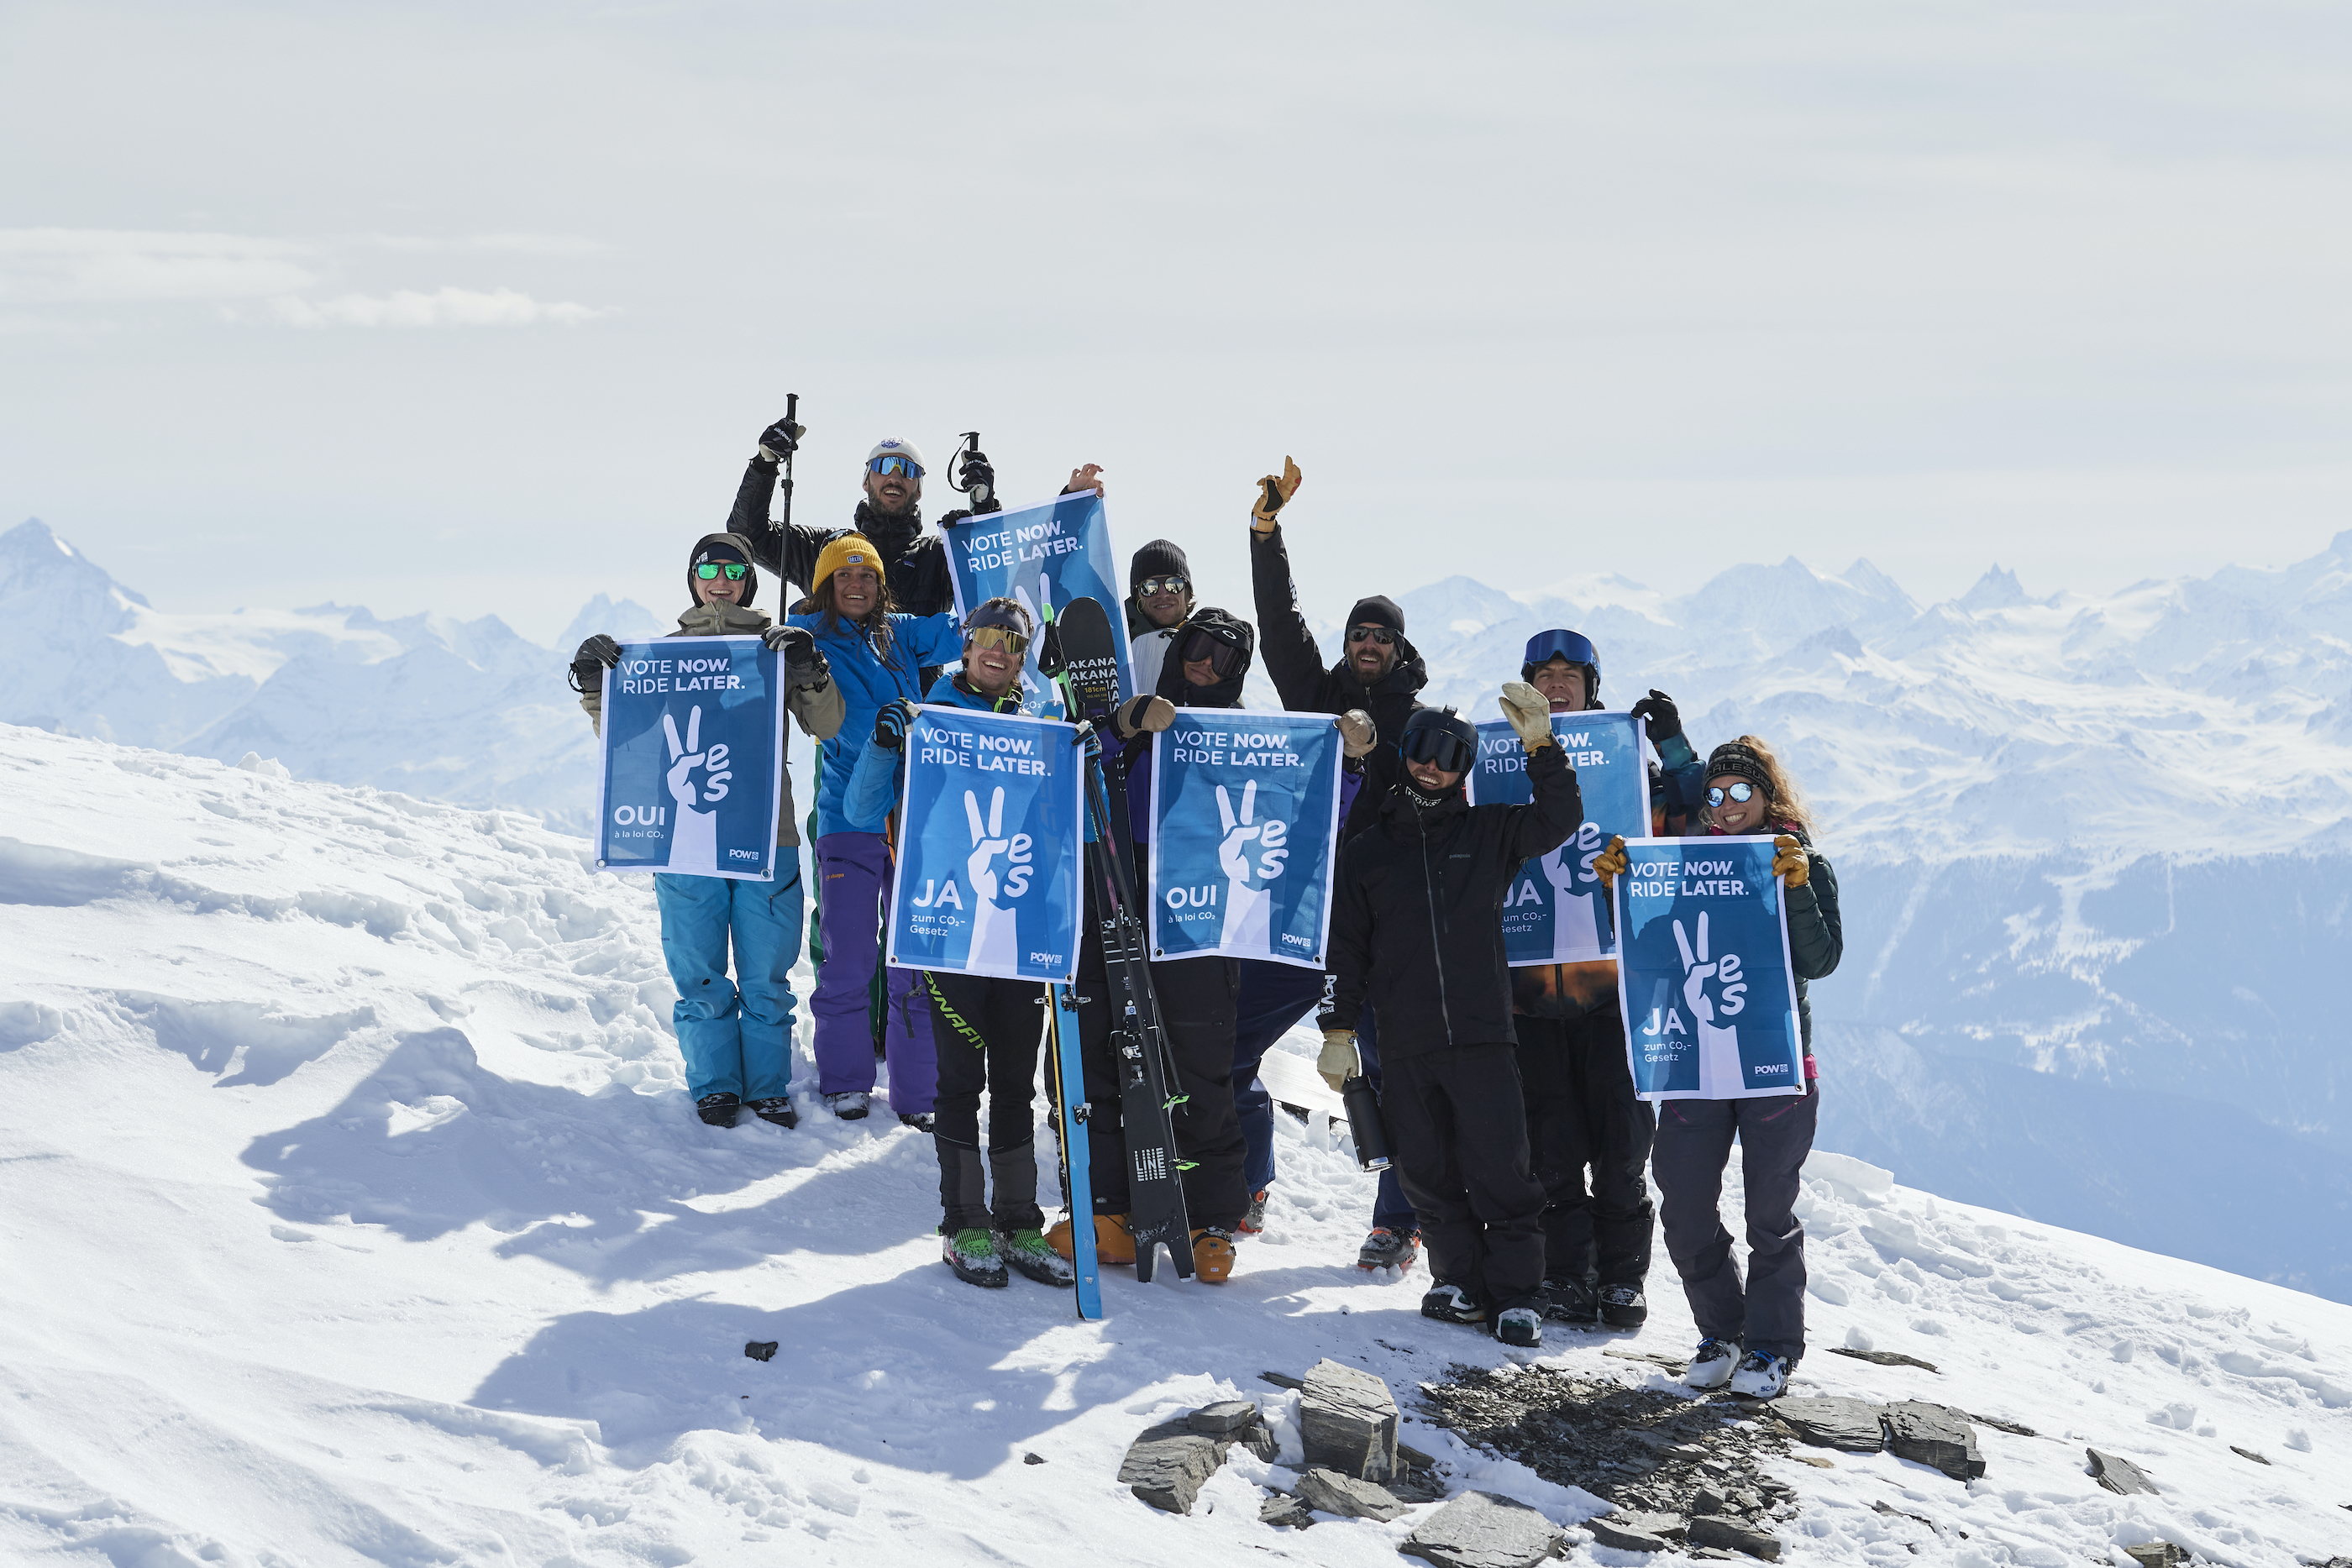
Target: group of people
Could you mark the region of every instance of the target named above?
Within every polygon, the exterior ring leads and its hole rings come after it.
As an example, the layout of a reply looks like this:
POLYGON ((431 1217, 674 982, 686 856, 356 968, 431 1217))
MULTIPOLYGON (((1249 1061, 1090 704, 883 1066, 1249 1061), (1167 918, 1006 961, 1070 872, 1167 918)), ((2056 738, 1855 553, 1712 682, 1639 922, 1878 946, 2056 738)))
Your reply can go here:
MULTIPOLYGON (((1612 960, 1510 967, 1504 954, 1502 900, 1525 861, 1559 852, 1584 822, 1574 769, 1552 737, 1551 715, 1602 708, 1600 653, 1572 629, 1539 632, 1498 703, 1527 752, 1529 803, 1472 806, 1465 794, 1479 737, 1468 717, 1419 701, 1428 674, 1394 599, 1372 594, 1349 610, 1339 659, 1327 664, 1297 599, 1281 519, 1302 477, 1290 461, 1259 483, 1248 522, 1255 622, 1198 602, 1185 550, 1160 538, 1134 552, 1125 608, 1136 691, 1114 713, 1102 759, 1129 780, 1130 850, 1141 862, 1151 739, 1184 708, 1240 707, 1244 680, 1261 656, 1285 710, 1332 715, 1346 753, 1327 970, 1210 955, 1150 962, 1172 1063, 1171 1113, 1197 1279, 1227 1281, 1241 1240, 1265 1230, 1275 1169, 1272 1099, 1257 1079, 1265 1052, 1313 1015, 1323 1036, 1317 1068, 1334 1087, 1360 1074, 1376 1088, 1392 1162, 1379 1179, 1359 1267, 1402 1272, 1428 1256, 1425 1316, 1487 1327, 1506 1343, 1540 1345, 1544 1321, 1639 1329, 1658 1219, 1702 1337, 1688 1380, 1764 1398, 1779 1394, 1803 1349, 1803 1233, 1792 1209, 1819 1109, 1806 984, 1834 970, 1843 947, 1834 878, 1789 771, 1762 739, 1746 735, 1698 758, 1671 698, 1654 688, 1631 707, 1647 722, 1652 836, 1775 834, 1805 1047, 1803 1095, 1643 1103, 1632 1083, 1612 960), (1748 1257, 1744 1276, 1717 1205, 1733 1138, 1742 1143, 1748 1257)), ((782 420, 762 432, 725 530, 696 541, 676 636, 759 634, 776 651, 792 721, 818 744, 811 862, 815 883, 813 1052, 823 1105, 845 1121, 871 1114, 877 1053, 888 1062, 888 1109, 934 1139, 940 1170, 942 1258, 963 1281, 1002 1288, 1013 1271, 1054 1286, 1074 1281, 1075 1225, 1091 1223, 1101 1264, 1135 1261, 1100 926, 1102 892, 1089 884, 1076 990, 1088 1117, 1090 1209, 1048 1225, 1036 1201, 1034 1085, 1055 1009, 1042 984, 879 964, 909 715, 918 704, 1032 712, 1024 657, 1039 629, 1022 602, 994 598, 957 618, 943 535, 921 522, 923 457, 908 442, 885 439, 869 452, 848 528, 771 522, 777 476, 803 433, 782 420), (763 569, 802 595, 780 621, 752 607, 763 569)), ((688 1087, 704 1123, 731 1127, 742 1111, 790 1128, 793 965, 806 913, 796 847, 770 883, 661 873, 655 878, 688 1087)), ((572 677, 593 720, 617 644, 599 634, 578 650, 572 677)), ((971 452, 959 476, 979 512, 998 509, 988 460, 971 452)), ((1626 868, 1621 838, 1588 856, 1604 883, 1626 868)), ((1064 493, 1104 489, 1100 467, 1075 468, 1064 493)), ((787 784, 777 843, 801 841, 787 784)))

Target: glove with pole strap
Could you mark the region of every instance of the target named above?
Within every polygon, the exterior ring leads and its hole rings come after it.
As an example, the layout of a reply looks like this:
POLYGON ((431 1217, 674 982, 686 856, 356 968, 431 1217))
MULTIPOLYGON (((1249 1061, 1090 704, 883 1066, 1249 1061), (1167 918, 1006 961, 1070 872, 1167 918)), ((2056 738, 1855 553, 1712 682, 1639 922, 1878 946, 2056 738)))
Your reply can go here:
POLYGON ((1260 497, 1252 512, 1252 530, 1259 534, 1269 534, 1276 528, 1277 514, 1295 494, 1303 480, 1303 476, 1294 461, 1286 455, 1283 473, 1280 476, 1265 476, 1258 482, 1261 488, 1260 497))
POLYGON ((607 634, 596 633, 582 642, 570 668, 569 680, 572 689, 583 695, 601 686, 603 670, 617 666, 621 654, 618 643, 607 634))
POLYGON ((787 419, 780 419, 762 431, 759 438, 757 456, 772 463, 778 463, 795 453, 799 440, 805 434, 805 426, 787 419))

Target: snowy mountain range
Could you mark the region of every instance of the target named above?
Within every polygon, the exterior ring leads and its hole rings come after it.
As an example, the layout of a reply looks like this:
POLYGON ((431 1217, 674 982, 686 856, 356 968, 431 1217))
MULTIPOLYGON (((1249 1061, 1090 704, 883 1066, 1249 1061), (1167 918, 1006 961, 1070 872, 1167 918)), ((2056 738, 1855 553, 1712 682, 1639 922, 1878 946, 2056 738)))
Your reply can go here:
MULTIPOLYGON (((886 1117, 845 1124, 819 1110, 803 1015, 794 1070, 802 1125, 702 1126, 684 1095, 650 887, 594 872, 582 844, 524 817, 0 725, 0 1561, 168 1568, 286 1564, 941 1564, 1386 1563, 1442 1503, 1423 1500, 1386 1522, 1319 1514, 1307 1531, 1261 1522, 1260 1508, 1304 1469, 1300 1396, 1259 1375, 1301 1375, 1326 1356, 1385 1380, 1438 1490, 1511 1498, 1560 1528, 1575 1568, 1695 1561, 1601 1545, 1589 1529, 1624 1466, 1559 1475, 1465 1441, 1419 1394, 1470 1367, 1518 1377, 1529 1362, 1685 1410, 1693 1395, 1651 1356, 1686 1354, 1696 1333, 1662 1257, 1640 1335, 1551 1328, 1538 1354, 1417 1315, 1424 1272, 1388 1278, 1354 1268, 1371 1185, 1331 1128, 1279 1116, 1268 1228, 1222 1287, 1105 1270, 1103 1322, 1079 1323, 1066 1291, 963 1286, 938 1260, 938 1165, 929 1140, 886 1117), (1258 1403, 1273 1451, 1234 1450, 1185 1515, 1154 1511, 1117 1479, 1126 1446, 1155 1423, 1233 1397, 1258 1403)), ((1864 1161, 1822 1151, 1806 1167, 1810 1342, 1792 1394, 1932 1402, 1968 1414, 1985 1473, 1966 1481, 1909 1458, 1765 1442, 1764 1471, 1790 1500, 1772 1525, 1789 1568, 2135 1566, 2125 1549, 2166 1541, 2225 1568, 2292 1568, 2345 1555, 2352 1470, 2352 1307, 1923 1193, 1864 1161), (2092 1478, 2089 1448, 2136 1465, 2155 1490, 2117 1496, 2092 1478)), ((1851 1037, 1832 1047, 1832 1093, 1853 1082, 1851 1037)), ((2151 1160, 2195 1171, 2209 1151, 2193 1141, 2151 1160)), ((1310 1061, 1319 1041, 1302 1029, 1276 1047, 1310 1061)))
MULTIPOLYGON (((1670 598, 1622 577, 1583 576, 1517 596, 1459 577, 1397 595, 1433 674, 1426 697, 1486 715, 1531 632, 1565 623, 1588 632, 1602 653, 1604 699, 1621 706, 1654 685, 1673 693, 1701 747, 1751 731, 1780 747, 1807 788, 1843 883, 1848 953, 1840 973, 1816 988, 1827 1144, 1887 1166, 1914 1186, 2352 1301, 2352 1089, 2330 977, 2352 960, 2352 532, 2295 566, 2037 598, 1997 568, 1958 600, 1922 608, 1864 560, 1832 577, 1796 561, 1730 567, 1694 593, 1670 598)), ((522 809, 564 832, 586 830, 594 743, 562 679, 564 653, 527 643, 496 619, 379 621, 360 608, 166 616, 36 520, 0 535, 0 721, 232 761, 254 752, 308 778, 392 789, 465 807, 522 809)), ((649 612, 599 597, 558 643, 566 651, 591 629, 643 636, 659 629, 649 612)), ((1261 679, 1252 706, 1276 706, 1261 679)))

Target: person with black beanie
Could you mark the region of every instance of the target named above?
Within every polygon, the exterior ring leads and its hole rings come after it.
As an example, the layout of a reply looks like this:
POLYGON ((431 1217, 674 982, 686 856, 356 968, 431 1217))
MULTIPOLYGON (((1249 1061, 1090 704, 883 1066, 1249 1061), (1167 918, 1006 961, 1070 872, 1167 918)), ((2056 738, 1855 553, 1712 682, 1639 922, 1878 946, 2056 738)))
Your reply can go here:
MULTIPOLYGON (((1341 657, 1328 667, 1299 606, 1278 515, 1297 492, 1304 476, 1287 456, 1283 475, 1263 476, 1251 520, 1250 544, 1255 600, 1265 662, 1285 709, 1352 716, 1366 730, 1365 779, 1339 830, 1341 843, 1378 821, 1383 800, 1402 774, 1397 744, 1411 716, 1423 706, 1415 695, 1427 684, 1425 663, 1404 634, 1404 614, 1394 600, 1377 594, 1359 600, 1349 615, 1341 657)), ((1371 1225, 1357 1260, 1360 1268, 1410 1270, 1419 1257, 1418 1226, 1393 1167, 1379 1177, 1371 1225)), ((1267 976, 1243 1000, 1243 1036, 1278 1038, 1323 997, 1302 994, 1296 977, 1267 976)), ((1377 1090, 1382 1082, 1377 1025, 1369 1009, 1354 1022, 1368 1079, 1377 1090)))
POLYGON ((1125 602, 1128 632, 1130 638, 1130 665, 1137 693, 1156 693, 1169 647, 1194 609, 1195 592, 1185 552, 1171 540, 1154 538, 1136 551, 1130 562, 1129 596, 1125 602))

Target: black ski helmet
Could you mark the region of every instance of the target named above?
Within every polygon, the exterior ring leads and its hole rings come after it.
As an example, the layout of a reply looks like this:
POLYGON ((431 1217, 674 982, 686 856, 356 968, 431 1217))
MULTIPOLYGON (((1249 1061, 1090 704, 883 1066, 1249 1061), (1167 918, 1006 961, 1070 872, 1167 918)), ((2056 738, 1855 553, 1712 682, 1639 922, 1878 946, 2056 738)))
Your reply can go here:
POLYGON ((1530 681, 1534 673, 1554 659, 1562 659, 1585 672, 1587 709, 1601 709, 1600 677, 1597 651, 1590 640, 1580 633, 1564 628, 1540 632, 1528 641, 1524 653, 1521 680, 1530 681))
POLYGON ((1478 737, 1475 727, 1450 706, 1441 709, 1422 707, 1412 713, 1399 738, 1399 749, 1403 761, 1428 761, 1444 771, 1466 774, 1478 756, 1478 737))

